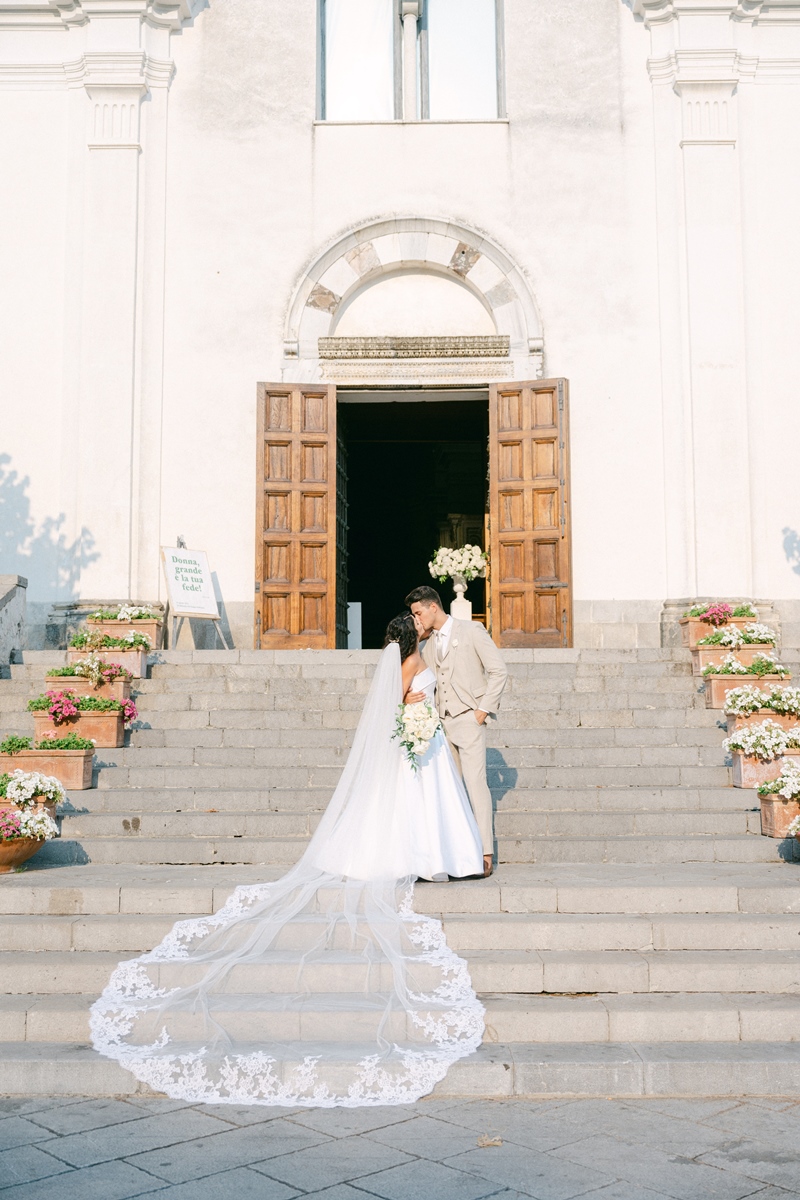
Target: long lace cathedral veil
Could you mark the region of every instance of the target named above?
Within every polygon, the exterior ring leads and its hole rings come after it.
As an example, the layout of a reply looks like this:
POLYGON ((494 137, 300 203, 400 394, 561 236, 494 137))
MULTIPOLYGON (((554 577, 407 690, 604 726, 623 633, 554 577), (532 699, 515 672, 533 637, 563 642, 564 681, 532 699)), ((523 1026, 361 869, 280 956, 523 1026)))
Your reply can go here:
POLYGON ((393 642, 382 653, 342 776, 315 834, 297 865, 275 883, 239 887, 214 916, 178 922, 155 950, 119 965, 91 1012, 92 1045, 159 1092, 183 1100, 318 1107, 409 1103, 430 1091, 456 1060, 473 1052, 482 1039, 484 1011, 473 990, 465 962, 449 950, 439 921, 414 913, 407 772, 398 743, 390 738, 402 693, 399 646, 393 642))

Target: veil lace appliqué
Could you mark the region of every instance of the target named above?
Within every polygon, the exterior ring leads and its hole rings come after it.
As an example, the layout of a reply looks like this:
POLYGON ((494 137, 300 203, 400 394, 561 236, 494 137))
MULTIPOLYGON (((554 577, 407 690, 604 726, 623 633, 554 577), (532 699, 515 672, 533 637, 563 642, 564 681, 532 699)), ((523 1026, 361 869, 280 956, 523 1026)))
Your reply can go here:
POLYGON ((401 750, 391 737, 400 688, 400 655, 395 643, 383 651, 343 774, 316 832, 299 863, 277 882, 238 887, 217 914, 179 922, 153 951, 119 964, 90 1014, 93 1046, 157 1091, 187 1101, 319 1107, 405 1104, 431 1091, 455 1061, 477 1050, 484 1032, 484 1009, 473 990, 466 963, 449 949, 440 921, 413 911, 413 865, 401 750))

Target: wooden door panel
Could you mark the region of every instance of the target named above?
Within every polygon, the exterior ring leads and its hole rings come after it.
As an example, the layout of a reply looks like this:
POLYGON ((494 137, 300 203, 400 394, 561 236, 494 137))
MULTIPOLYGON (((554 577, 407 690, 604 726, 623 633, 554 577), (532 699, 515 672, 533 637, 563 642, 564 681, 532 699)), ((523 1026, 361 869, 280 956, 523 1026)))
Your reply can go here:
POLYGON ((256 531, 256 617, 255 646, 262 648, 334 648, 336 644, 336 390, 329 385, 258 384, 257 526, 256 531))
POLYGON ((489 526, 492 633, 500 646, 559 646, 571 644, 572 628, 567 388, 565 379, 491 385, 490 394, 490 511, 489 526))

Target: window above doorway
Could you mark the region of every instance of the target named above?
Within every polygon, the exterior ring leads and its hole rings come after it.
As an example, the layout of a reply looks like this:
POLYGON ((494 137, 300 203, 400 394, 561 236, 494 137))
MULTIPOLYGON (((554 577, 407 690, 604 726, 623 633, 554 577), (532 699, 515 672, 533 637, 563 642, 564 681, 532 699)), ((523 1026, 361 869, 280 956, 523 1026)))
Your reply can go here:
POLYGON ((329 122, 454 121, 490 121, 504 118, 502 8, 503 0, 319 0, 319 119, 329 122))

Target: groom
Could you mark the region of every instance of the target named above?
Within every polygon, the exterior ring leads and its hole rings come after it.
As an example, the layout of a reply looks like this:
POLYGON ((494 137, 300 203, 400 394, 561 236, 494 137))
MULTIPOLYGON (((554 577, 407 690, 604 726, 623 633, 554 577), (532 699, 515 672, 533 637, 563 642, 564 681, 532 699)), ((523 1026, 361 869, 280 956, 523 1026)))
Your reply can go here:
MULTIPOLYGON (((438 593, 432 587, 422 586, 411 591, 405 601, 411 611, 420 637, 427 638, 423 652, 424 661, 436 674, 436 704, 454 757, 460 768, 482 839, 484 855, 484 876, 491 876, 494 846, 492 801, 486 778, 486 720, 496 714, 508 672, 500 653, 483 625, 477 622, 456 619, 445 613, 438 593)), ((424 693, 407 696, 409 702, 424 698, 424 693)))

